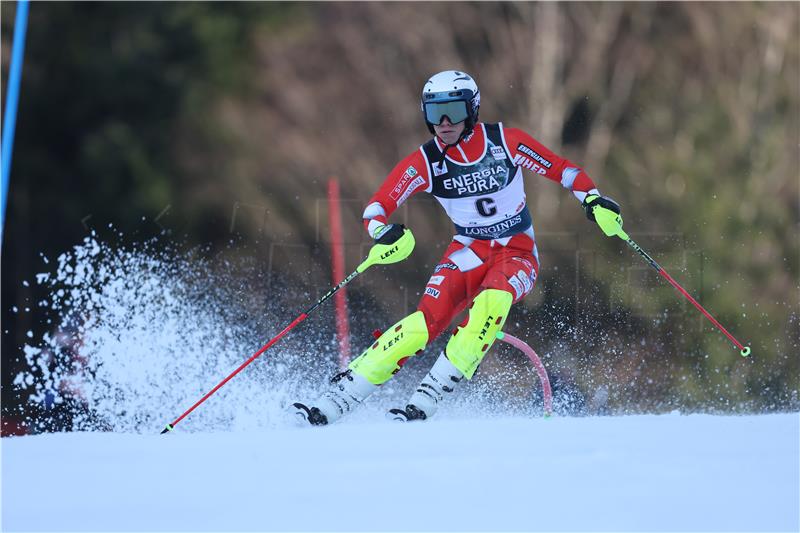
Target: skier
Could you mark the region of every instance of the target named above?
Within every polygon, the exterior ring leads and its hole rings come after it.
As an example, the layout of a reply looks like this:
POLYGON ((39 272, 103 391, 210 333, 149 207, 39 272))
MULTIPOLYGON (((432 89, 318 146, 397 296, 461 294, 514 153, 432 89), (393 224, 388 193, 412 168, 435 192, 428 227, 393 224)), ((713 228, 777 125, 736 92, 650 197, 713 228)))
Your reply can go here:
POLYGON ((377 244, 390 244, 413 237, 404 226, 387 222, 392 213, 411 196, 422 191, 434 195, 455 225, 456 234, 427 283, 416 311, 390 327, 341 373, 332 378, 330 388, 314 402, 292 404, 291 409, 300 420, 317 426, 332 423, 355 408, 402 367, 408 358, 418 354, 448 326, 454 317, 469 305, 468 315, 453 333, 442 353, 403 408, 390 409, 388 417, 401 421, 424 420, 436 413, 439 404, 465 378, 470 380, 504 324, 511 306, 532 290, 538 274, 539 263, 532 222, 526 203, 521 168, 558 182, 580 201, 589 219, 595 222, 595 210, 609 210, 619 215, 619 204, 601 195, 588 175, 575 164, 557 155, 520 129, 479 122, 480 93, 474 79, 462 71, 449 70, 433 75, 424 85, 420 103, 424 119, 433 138, 397 164, 363 212, 364 226, 377 244))

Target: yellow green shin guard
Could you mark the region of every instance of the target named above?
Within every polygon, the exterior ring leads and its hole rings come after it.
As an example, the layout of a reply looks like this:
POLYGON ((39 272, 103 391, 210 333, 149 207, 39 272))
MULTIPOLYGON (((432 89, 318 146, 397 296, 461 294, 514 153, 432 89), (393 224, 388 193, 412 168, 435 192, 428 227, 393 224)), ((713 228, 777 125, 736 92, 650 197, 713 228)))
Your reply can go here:
POLYGON ((421 311, 417 311, 401 320, 381 335, 379 339, 356 359, 350 363, 349 368, 355 373, 365 378, 375 385, 379 385, 389 380, 399 369, 404 359, 414 355, 424 349, 428 341, 428 331, 424 316, 421 311))
POLYGON ((469 312, 469 318, 466 325, 458 328, 449 341, 445 350, 446 356, 457 369, 462 372, 467 379, 471 379, 482 359, 495 340, 497 332, 501 331, 513 302, 513 297, 509 292, 495 289, 484 289, 474 300, 469 312))

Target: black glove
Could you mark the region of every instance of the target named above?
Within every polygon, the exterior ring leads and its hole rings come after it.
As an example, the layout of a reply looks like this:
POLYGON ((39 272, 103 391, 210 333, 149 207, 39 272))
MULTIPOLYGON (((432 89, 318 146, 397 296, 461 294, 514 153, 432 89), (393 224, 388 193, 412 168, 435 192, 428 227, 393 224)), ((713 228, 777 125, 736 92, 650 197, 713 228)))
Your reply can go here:
POLYGON ((405 226, 401 224, 387 224, 377 230, 374 239, 377 245, 378 244, 386 245, 395 243, 404 233, 405 226))
POLYGON ((594 216, 593 209, 596 206, 610 210, 617 214, 621 214, 620 206, 615 201, 608 197, 596 195, 587 195, 582 204, 587 216, 590 221, 596 221, 594 216))

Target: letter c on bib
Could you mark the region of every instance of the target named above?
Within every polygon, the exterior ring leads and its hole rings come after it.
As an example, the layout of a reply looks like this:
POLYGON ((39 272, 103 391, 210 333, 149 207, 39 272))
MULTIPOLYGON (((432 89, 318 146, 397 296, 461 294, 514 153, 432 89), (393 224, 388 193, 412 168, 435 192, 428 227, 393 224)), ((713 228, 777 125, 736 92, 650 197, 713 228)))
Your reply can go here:
POLYGON ((477 211, 481 215, 485 217, 489 217, 495 215, 497 212, 497 208, 494 201, 490 198, 479 198, 475 203, 477 211))

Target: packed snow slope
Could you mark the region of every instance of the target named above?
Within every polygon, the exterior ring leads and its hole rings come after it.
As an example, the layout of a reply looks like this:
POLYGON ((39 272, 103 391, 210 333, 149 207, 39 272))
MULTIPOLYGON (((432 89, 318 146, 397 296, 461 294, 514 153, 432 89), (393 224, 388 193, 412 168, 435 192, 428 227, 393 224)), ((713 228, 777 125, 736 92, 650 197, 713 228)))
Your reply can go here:
POLYGON ((2 531, 603 531, 796 531, 800 530, 799 457, 800 416, 796 413, 755 416, 665 415, 577 418, 437 418, 423 423, 399 424, 382 420, 375 411, 375 418, 357 417, 326 428, 296 428, 286 424, 273 430, 206 433, 175 431, 169 434, 67 433, 2 439, 2 531))

